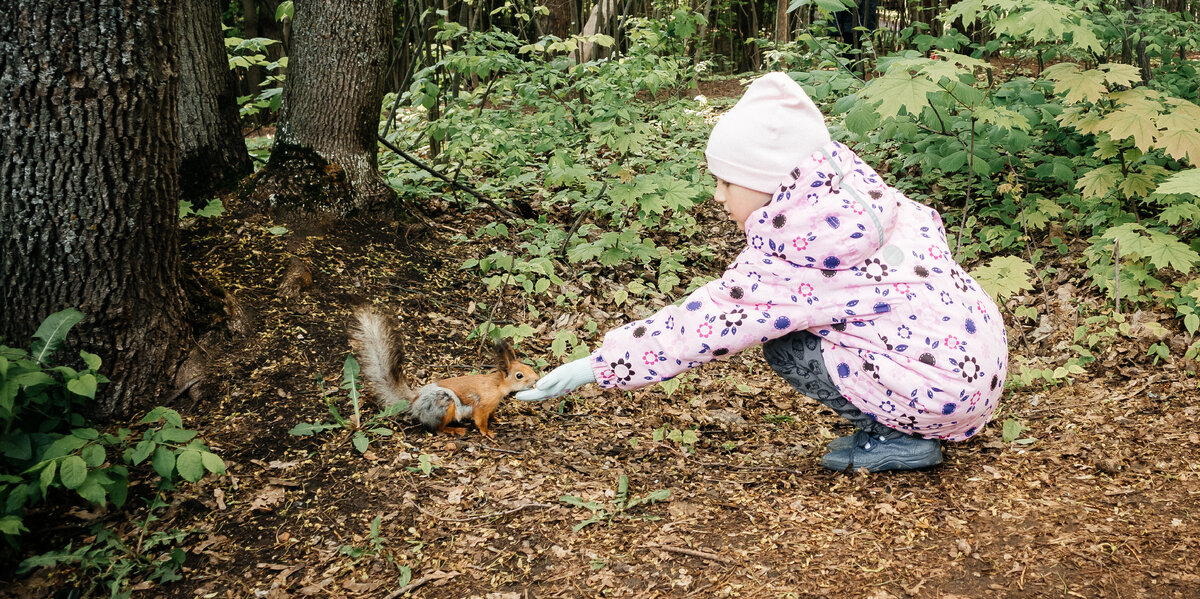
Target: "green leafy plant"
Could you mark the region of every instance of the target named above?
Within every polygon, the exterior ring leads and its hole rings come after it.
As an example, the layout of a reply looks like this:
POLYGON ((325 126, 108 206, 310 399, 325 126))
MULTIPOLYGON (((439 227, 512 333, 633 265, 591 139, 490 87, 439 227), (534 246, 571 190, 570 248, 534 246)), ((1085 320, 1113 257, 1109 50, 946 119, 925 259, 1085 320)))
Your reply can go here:
POLYGON ((656 442, 660 442, 670 441, 678 444, 689 452, 695 452, 695 445, 699 440, 699 434, 695 429, 691 428, 681 430, 664 425, 664 426, 652 432, 652 440, 656 442))
POLYGON ((1028 445, 1036 442, 1036 439, 1026 437, 1022 438, 1023 433, 1030 429, 1015 418, 1009 418, 1004 421, 1002 432, 1002 436, 1005 443, 1016 443, 1024 445, 1028 445))
POLYGON ((420 473, 428 477, 435 469, 443 467, 433 462, 435 461, 432 455, 422 453, 418 457, 418 461, 416 466, 406 467, 411 472, 420 473))
POLYGON ((403 401, 388 405, 383 411, 368 417, 364 421, 361 405, 361 394, 360 367, 354 356, 348 354, 343 364, 343 377, 341 389, 346 390, 353 412, 345 418, 338 409, 331 395, 325 393, 322 382, 322 396, 326 398, 328 411, 333 418, 332 422, 299 423, 289 430, 289 434, 297 436, 308 436, 332 430, 343 429, 349 431, 352 446, 361 453, 366 453, 372 438, 389 437, 395 433, 387 424, 389 420, 407 408, 409 402, 403 401))
POLYGON ((398 574, 395 584, 399 587, 407 586, 412 581, 412 570, 410 566, 400 564, 387 546, 387 540, 383 535, 381 530, 382 522, 382 516, 376 516, 370 523, 365 545, 345 544, 339 547, 339 554, 349 556, 355 564, 367 557, 382 557, 396 569, 398 574))
POLYGON ((212 198, 207 201, 202 209, 195 210, 191 201, 187 200, 180 200, 179 218, 182 219, 192 216, 207 218, 219 216, 224 213, 224 207, 222 201, 217 198, 212 198))
POLYGON ((591 517, 575 525, 572 529, 575 533, 590 525, 601 522, 611 523, 615 518, 621 517, 645 520, 656 520, 660 517, 649 515, 634 516, 627 512, 640 505, 668 501, 670 497, 670 491, 666 489, 654 491, 644 496, 635 498, 629 496, 629 481, 627 476, 623 474, 619 476, 614 500, 606 504, 593 501, 588 501, 576 496, 566 495, 560 497, 560 501, 572 506, 582 508, 591 512, 591 517))
POLYGON ((19 574, 41 566, 71 564, 76 567, 71 576, 89 586, 107 588, 113 596, 122 593, 132 579, 142 576, 162 583, 177 579, 185 555, 176 547, 189 532, 153 530, 158 511, 167 506, 166 495, 182 481, 197 482, 207 473, 225 474, 225 463, 186 427, 178 413, 162 406, 151 410, 136 426, 147 426, 137 443, 130 427, 110 432, 99 430, 83 415, 107 379, 100 371, 102 359, 83 350, 79 354, 85 369, 52 365, 51 358, 64 343, 71 329, 85 317, 79 310, 69 309, 48 316, 35 332, 28 351, 0 344, 0 477, 0 531, 11 548, 16 548, 23 534, 29 532, 23 521, 27 510, 42 504, 63 502, 74 496, 98 506, 124 507, 129 498, 129 482, 148 460, 157 479, 156 491, 150 499, 136 544, 131 546, 99 523, 91 528, 96 540, 28 558, 18 566, 19 574))

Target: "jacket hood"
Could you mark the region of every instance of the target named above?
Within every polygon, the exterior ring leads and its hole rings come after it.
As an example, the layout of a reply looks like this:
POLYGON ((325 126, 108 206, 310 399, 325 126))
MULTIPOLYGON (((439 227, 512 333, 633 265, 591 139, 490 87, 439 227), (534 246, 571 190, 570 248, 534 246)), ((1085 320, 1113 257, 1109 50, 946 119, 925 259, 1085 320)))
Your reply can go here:
POLYGON ((878 174, 844 146, 831 141, 797 165, 779 186, 771 201, 747 219, 746 232, 748 247, 798 266, 831 270, 843 270, 858 267, 883 249, 885 259, 901 203, 895 191, 884 183, 878 174))

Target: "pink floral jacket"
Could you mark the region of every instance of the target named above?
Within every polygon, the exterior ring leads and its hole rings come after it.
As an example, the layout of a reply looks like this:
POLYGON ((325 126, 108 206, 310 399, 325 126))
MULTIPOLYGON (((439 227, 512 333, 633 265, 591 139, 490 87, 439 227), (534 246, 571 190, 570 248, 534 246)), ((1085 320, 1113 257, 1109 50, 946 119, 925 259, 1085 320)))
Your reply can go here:
POLYGON ((709 282, 676 305, 667 306, 647 318, 610 331, 592 357, 594 373, 602 387, 632 389, 668 379, 688 369, 799 330, 809 330, 823 339, 823 357, 837 387, 853 405, 887 426, 924 437, 963 441, 980 431, 992 415, 1003 388, 1007 366, 1007 337, 998 308, 980 286, 951 258, 943 223, 937 211, 912 201, 886 183, 849 148, 832 141, 793 170, 771 202, 746 219, 747 247, 720 279, 709 282))

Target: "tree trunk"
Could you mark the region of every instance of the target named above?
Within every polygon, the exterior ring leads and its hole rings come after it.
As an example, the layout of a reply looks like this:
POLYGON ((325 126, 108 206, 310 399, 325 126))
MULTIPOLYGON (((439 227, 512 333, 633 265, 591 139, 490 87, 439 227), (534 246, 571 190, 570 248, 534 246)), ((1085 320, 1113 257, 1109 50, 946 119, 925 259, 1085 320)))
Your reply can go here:
POLYGON ((185 199, 199 197, 229 186, 252 172, 253 168, 241 130, 236 99, 236 83, 225 53, 221 25, 221 5, 213 0, 182 0, 182 17, 179 24, 179 65, 180 69, 179 116, 181 128, 180 186, 185 199))
POLYGON ((561 39, 567 38, 571 32, 571 23, 572 19, 571 0, 546 0, 545 5, 548 10, 548 15, 538 17, 537 21, 541 24, 541 30, 547 35, 552 35, 561 39))
MULTIPOLYGON (((53 312, 75 305, 88 317, 74 332, 75 346, 101 356, 111 383, 96 400, 97 417, 124 416, 158 398, 174 372, 189 335, 184 324, 184 301, 179 282, 178 183, 177 173, 179 137, 176 54, 176 5, 168 0, 44 0, 10 3, 0 26, 0 94, 10 107, 0 125, 0 223, 0 277, 3 281, 0 336, 12 343, 25 346, 38 323, 53 312)), ((60 360, 75 363, 76 352, 62 352, 60 360)))
POLYGON ((775 43, 780 46, 789 42, 789 36, 790 30, 788 20, 788 11, 787 13, 788 0, 777 0, 776 5, 775 28, 775 43))
POLYGON ((383 84, 392 29, 392 0, 314 0, 295 4, 292 51, 280 109, 276 140, 268 165, 258 173, 251 197, 252 205, 283 216, 344 216, 356 209, 373 208, 395 197, 377 170, 377 134, 380 120, 383 84))

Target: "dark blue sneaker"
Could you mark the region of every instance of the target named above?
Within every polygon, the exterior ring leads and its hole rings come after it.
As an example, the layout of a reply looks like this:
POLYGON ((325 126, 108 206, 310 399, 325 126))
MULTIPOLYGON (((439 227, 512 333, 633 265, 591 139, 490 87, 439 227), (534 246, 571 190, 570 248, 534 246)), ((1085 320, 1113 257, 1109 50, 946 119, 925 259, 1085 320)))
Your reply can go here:
POLYGON ((830 441, 827 445, 827 452, 833 452, 848 448, 854 445, 854 441, 855 435, 860 431, 856 428, 855 433, 849 435, 838 437, 830 441))
MULTIPOLYGON (((935 466, 941 463, 943 459, 940 441, 935 439, 922 439, 906 435, 901 435, 889 438, 872 435, 860 430, 851 436, 848 445, 843 442, 823 457, 821 462, 821 466, 834 471, 856 470, 863 467, 872 472, 895 470, 911 470, 935 466)), ((835 443, 830 442, 831 449, 835 443)))

